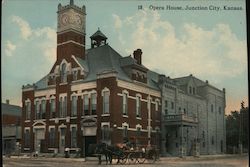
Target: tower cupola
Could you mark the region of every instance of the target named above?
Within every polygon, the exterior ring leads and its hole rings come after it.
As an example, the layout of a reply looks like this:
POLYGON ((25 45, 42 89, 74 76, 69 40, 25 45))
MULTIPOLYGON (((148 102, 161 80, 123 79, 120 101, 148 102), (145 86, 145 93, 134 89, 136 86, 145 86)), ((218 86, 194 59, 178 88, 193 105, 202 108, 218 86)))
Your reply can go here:
POLYGON ((106 42, 108 38, 101 32, 99 28, 98 29, 90 38, 91 38, 91 48, 98 47, 106 44, 106 42))

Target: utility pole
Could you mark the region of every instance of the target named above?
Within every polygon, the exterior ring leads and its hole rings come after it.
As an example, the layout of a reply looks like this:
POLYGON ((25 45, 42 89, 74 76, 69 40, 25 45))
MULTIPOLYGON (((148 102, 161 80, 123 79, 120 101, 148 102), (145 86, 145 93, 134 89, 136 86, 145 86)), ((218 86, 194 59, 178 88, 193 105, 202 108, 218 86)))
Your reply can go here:
POLYGON ((244 105, 244 101, 241 102, 241 107, 239 115, 239 154, 242 154, 242 139, 243 125, 242 117, 243 113, 243 109, 245 108, 244 105))

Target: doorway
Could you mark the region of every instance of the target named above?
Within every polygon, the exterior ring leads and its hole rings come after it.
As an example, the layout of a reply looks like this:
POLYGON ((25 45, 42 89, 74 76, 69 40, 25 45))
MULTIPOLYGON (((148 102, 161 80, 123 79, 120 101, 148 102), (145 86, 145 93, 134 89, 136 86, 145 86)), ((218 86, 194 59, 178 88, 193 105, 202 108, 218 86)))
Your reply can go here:
POLYGON ((82 139, 86 141, 84 142, 85 144, 85 149, 84 147, 85 151, 85 155, 86 157, 93 156, 93 153, 94 149, 93 151, 91 147, 90 149, 90 145, 95 144, 97 143, 96 138, 97 140, 96 136, 86 136, 82 139))

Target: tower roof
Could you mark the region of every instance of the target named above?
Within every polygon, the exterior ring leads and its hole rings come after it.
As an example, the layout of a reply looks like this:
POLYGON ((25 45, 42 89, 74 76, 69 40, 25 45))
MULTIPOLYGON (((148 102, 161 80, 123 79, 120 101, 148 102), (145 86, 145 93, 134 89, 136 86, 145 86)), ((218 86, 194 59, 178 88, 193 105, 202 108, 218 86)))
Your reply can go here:
POLYGON ((98 29, 91 37, 89 38, 94 39, 98 38, 104 40, 108 38, 101 32, 99 28, 98 29))

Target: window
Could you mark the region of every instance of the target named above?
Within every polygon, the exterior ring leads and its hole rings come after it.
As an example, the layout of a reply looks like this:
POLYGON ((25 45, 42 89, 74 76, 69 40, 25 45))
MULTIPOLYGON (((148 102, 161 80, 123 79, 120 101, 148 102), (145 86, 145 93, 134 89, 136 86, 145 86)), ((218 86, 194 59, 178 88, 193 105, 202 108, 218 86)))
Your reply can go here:
POLYGON ((203 147, 205 147, 205 142, 203 142, 203 147))
POLYGON ((24 145, 25 147, 29 147, 30 143, 30 130, 28 129, 25 130, 24 139, 24 145))
POLYGON ((36 101, 35 104, 35 118, 37 119, 41 119, 40 112, 40 106, 39 101, 36 101))
POLYGON ((84 105, 83 103, 83 108, 84 114, 82 115, 89 115, 89 99, 87 94, 85 95, 83 95, 83 101, 84 105))
POLYGON ((60 97, 60 117, 62 118, 66 117, 67 113, 66 115, 67 111, 67 97, 66 96, 64 97, 60 97))
POLYGON ((46 107, 46 100, 42 100, 41 103, 41 109, 42 115, 42 119, 45 119, 46 107))
POLYGON ((136 143, 137 144, 141 144, 139 139, 137 138, 141 136, 141 127, 137 127, 136 136, 137 134, 136 143))
POLYGON ((55 147, 55 128, 50 128, 49 135, 49 143, 50 147, 55 147))
POLYGON ((66 63, 63 63, 61 67, 61 81, 62 83, 67 82, 67 74, 66 67, 66 63))
POLYGON ((128 96, 125 92, 125 94, 123 94, 123 115, 127 115, 128 114, 127 111, 127 106, 128 96))
POLYGON ((91 111, 92 115, 96 115, 96 111, 97 101, 97 95, 98 94, 94 93, 92 94, 91 95, 91 111))
POLYGON ((136 117, 141 117, 141 97, 137 96, 136 99, 136 117))
POLYGON ((211 104, 211 112, 213 112, 213 104, 211 104))
POLYGON ((174 102, 171 102, 171 109, 174 109, 174 102))
POLYGON ((221 107, 219 107, 219 108, 218 111, 219 109, 219 114, 221 114, 221 107))
POLYGON ((59 103, 59 107, 60 117, 63 117, 63 97, 60 97, 59 103))
POLYGON ((214 145, 214 136, 212 136, 211 141, 212 145, 214 145))
POLYGON ((128 136, 128 128, 129 127, 125 126, 123 128, 123 138, 127 138, 128 136))
POLYGON ((76 127, 72 127, 71 132, 71 148, 76 148, 77 146, 77 128, 76 127))
POLYGON ((202 138, 205 139, 205 131, 203 131, 202 134, 202 138))
POLYGON ((176 143, 176 148, 178 148, 178 143, 176 143))
POLYGON ((193 94, 196 94, 195 89, 195 87, 193 87, 193 94))
POLYGON ((189 89, 189 93, 192 94, 192 87, 190 85, 189 89))
POLYGON ((76 70, 74 71, 73 72, 73 81, 76 81, 78 78, 77 79, 78 71, 76 70))
POLYGON ((168 107, 168 102, 169 101, 165 100, 165 109, 169 108, 168 107))
POLYGON ((178 136, 178 131, 176 129, 175 134, 176 139, 178 136))
POLYGON ((55 99, 51 99, 50 104, 50 118, 55 118, 56 117, 55 114, 55 99))
POLYGON ((104 91, 103 94, 103 114, 105 114, 109 113, 109 91, 104 91))
POLYGON ((77 96, 72 96, 71 110, 71 116, 74 116, 72 117, 77 116, 77 96))
POLYGON ((168 109, 165 109, 165 115, 168 115, 168 109))
POLYGON ((159 106, 159 102, 157 100, 155 103, 155 110, 158 111, 159 106))
POLYGON ((26 103, 26 119, 29 120, 30 119, 31 111, 31 102, 29 101, 27 102, 26 103))
POLYGON ((107 141, 110 140, 110 132, 109 125, 103 125, 102 130, 102 139, 103 141, 107 141))

